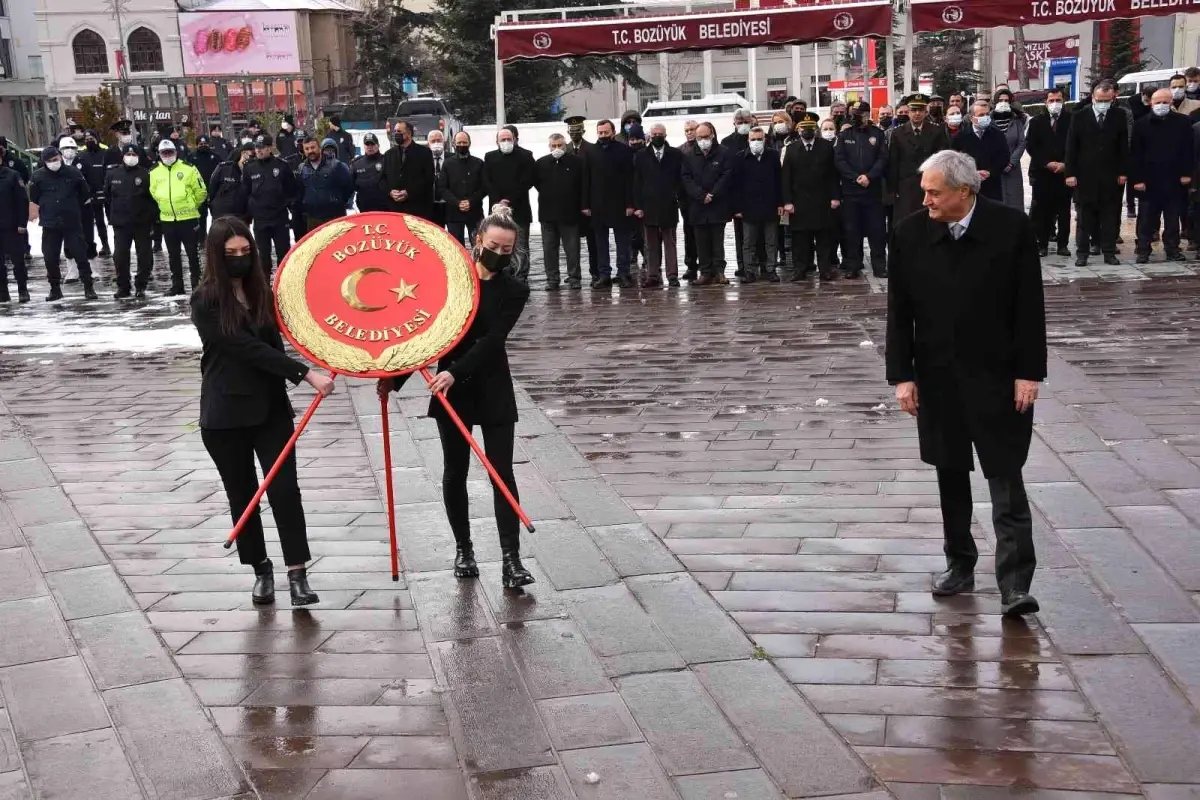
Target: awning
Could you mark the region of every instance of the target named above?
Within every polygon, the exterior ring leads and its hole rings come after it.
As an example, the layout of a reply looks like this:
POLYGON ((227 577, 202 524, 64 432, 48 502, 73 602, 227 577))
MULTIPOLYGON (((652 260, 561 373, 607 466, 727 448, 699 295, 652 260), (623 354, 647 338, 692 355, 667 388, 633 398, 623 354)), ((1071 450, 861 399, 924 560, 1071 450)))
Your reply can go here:
POLYGON ((867 2, 803 7, 720 11, 684 14, 667 14, 501 23, 496 32, 499 59, 503 61, 609 54, 623 54, 740 48, 778 44, 782 45, 886 35, 891 31, 892 18, 890 0, 868 0, 867 2))
POLYGON ((1100 21, 1200 11, 1200 0, 985 0, 912 0, 911 7, 913 30, 917 32, 931 32, 952 29, 967 29, 1100 21))

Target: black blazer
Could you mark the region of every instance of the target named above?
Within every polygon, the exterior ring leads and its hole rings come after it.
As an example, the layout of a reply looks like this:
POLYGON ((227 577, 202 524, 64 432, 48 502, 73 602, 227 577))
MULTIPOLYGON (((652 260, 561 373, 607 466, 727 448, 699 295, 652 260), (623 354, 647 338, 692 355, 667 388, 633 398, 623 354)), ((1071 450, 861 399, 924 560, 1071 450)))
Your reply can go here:
POLYGON ((999 201, 1002 199, 1002 179, 1003 173, 1009 162, 1010 152, 1005 134, 995 127, 984 129, 982 138, 977 135, 970 124, 964 123, 953 140, 953 149, 965 153, 974 159, 977 169, 989 172, 989 177, 982 182, 981 193, 984 197, 999 201))
POLYGON ((1064 176, 1068 178, 1075 177, 1078 182, 1074 197, 1081 203, 1095 203, 1115 198, 1125 191, 1118 181, 1118 176, 1128 176, 1130 145, 1129 117, 1123 109, 1113 106, 1106 115, 1103 127, 1097 122, 1094 109, 1086 105, 1073 114, 1067 138, 1064 176))
POLYGON ((803 140, 793 141, 784 152, 782 170, 782 201, 784 205, 794 205, 790 220, 792 230, 819 231, 834 228, 837 224, 837 218, 831 206, 832 200, 841 200, 841 180, 835 164, 834 145, 820 138, 814 138, 811 152, 806 148, 803 140))
POLYGON ((235 335, 229 336, 222 331, 216 304, 198 292, 191 299, 192 320, 202 340, 201 371, 202 375, 200 428, 205 429, 232 429, 253 427, 263 423, 270 413, 282 410, 290 416, 294 416, 287 394, 285 379, 297 385, 310 370, 307 366, 285 354, 281 334, 273 322, 256 330, 248 323, 235 335))
MULTIPOLYGON (((446 394, 450 404, 467 425, 478 424, 498 425, 515 423, 518 417, 514 388, 506 348, 507 337, 520 318, 529 297, 529 288, 505 271, 489 281, 480 281, 481 294, 476 316, 463 338, 439 361, 437 372, 448 371, 455 377, 455 383, 446 394)), ((428 416, 436 418, 446 418, 441 403, 436 397, 430 397, 428 416)), ((409 376, 395 380, 394 388, 399 389, 409 376)))

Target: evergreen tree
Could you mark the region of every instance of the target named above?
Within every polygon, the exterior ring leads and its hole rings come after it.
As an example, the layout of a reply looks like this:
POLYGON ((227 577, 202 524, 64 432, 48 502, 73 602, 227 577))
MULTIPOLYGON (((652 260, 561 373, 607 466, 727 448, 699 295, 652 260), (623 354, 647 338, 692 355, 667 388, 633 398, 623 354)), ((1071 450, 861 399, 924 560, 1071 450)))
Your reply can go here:
POLYGON ((75 100, 77 111, 74 117, 75 121, 87 130, 95 130, 102 138, 110 135, 110 127, 121 119, 121 109, 116 100, 108 88, 100 88, 94 96, 77 96, 75 100))
POLYGON ((1089 78, 1092 83, 1108 78, 1116 80, 1128 73, 1142 71, 1148 62, 1143 56, 1144 51, 1136 20, 1118 19, 1102 24, 1107 25, 1107 37, 1102 40, 1093 66, 1089 71, 1089 78))
POLYGON ((983 75, 976 67, 981 48, 981 34, 976 30, 949 30, 940 32, 918 34, 914 55, 914 74, 932 74, 933 93, 946 99, 953 93, 975 93, 983 80, 983 75))
MULTIPOLYGON (((430 67, 425 76, 460 112, 463 119, 471 125, 495 121, 494 43, 488 34, 496 16, 503 10, 546 8, 565 5, 562 0, 520 0, 502 3, 497 0, 436 0, 429 30, 430 67)), ((648 85, 638 74, 632 59, 624 56, 599 56, 573 59, 521 60, 504 65, 504 80, 506 119, 518 121, 547 121, 553 118, 551 109, 564 92, 576 88, 591 88, 595 83, 613 79, 624 79, 630 88, 639 89, 648 85)), ((567 5, 582 4, 582 0, 571 0, 567 5)))
POLYGON ((377 120, 387 116, 387 112, 395 108, 395 101, 403 95, 403 83, 406 76, 420 77, 427 58, 418 28, 425 23, 424 17, 403 8, 402 0, 369 0, 363 11, 353 22, 351 28, 357 43, 354 71, 356 77, 375 98, 377 120), (387 109, 379 108, 379 95, 389 95, 393 100, 387 109))

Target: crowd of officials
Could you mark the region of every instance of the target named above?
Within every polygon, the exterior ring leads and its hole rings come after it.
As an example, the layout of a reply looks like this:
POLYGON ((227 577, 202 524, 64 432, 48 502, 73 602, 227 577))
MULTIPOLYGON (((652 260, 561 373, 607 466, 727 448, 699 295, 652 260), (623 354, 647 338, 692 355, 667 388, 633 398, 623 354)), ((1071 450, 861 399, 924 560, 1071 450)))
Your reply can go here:
POLYGON ((12 263, 20 301, 29 301, 25 264, 28 220, 39 219, 51 301, 62 298, 62 283, 78 279, 88 300, 96 297, 90 258, 113 257, 118 299, 146 296, 154 253, 166 245, 171 280, 167 295, 184 295, 184 259, 193 290, 200 280, 199 247, 209 218, 233 215, 252 225, 268 274, 306 230, 353 210, 405 212, 433 220, 467 245, 490 206, 507 205, 521 230, 514 273, 527 281, 533 192, 537 192, 547 290, 582 288, 583 246, 594 289, 726 284, 725 238, 732 224, 739 281, 858 278, 869 263, 875 277, 887 277, 887 241, 893 222, 924 208, 918 166, 939 150, 954 149, 974 158, 985 196, 1025 212, 1024 156, 1028 154, 1032 218, 1043 257, 1054 242, 1060 255, 1069 255, 1072 205, 1076 213, 1076 265, 1095 255, 1116 264, 1121 206, 1138 217, 1135 256, 1143 264, 1160 236, 1166 259, 1185 260, 1181 237, 1199 245, 1189 193, 1200 155, 1200 69, 1190 70, 1126 102, 1116 102, 1116 84, 1100 80, 1069 113, 1061 90, 1047 90, 1044 111, 1029 117, 1006 86, 997 87, 988 99, 913 95, 873 112, 867 103, 835 103, 824 120, 793 99, 767 121, 738 110, 725 137, 711 121, 687 121, 684 142, 670 143, 662 123, 645 125, 637 111, 596 123, 589 141, 582 116, 565 119, 567 134, 553 133, 541 158, 521 145, 516 125, 497 131, 496 148, 482 158, 472 155, 470 134, 431 131, 422 145, 406 121, 395 124, 391 149, 382 152, 375 134, 365 136, 362 155, 336 116, 321 140, 296 128, 290 116, 273 137, 253 121, 231 143, 216 124, 189 149, 178 128, 143 147, 126 120, 113 126, 114 145, 106 146, 97 132, 74 127, 44 150, 32 175, 0 136, 0 302, 9 302, 7 264, 12 263), (682 274, 676 240, 683 225, 682 274), (62 274, 63 253, 74 263, 62 274))

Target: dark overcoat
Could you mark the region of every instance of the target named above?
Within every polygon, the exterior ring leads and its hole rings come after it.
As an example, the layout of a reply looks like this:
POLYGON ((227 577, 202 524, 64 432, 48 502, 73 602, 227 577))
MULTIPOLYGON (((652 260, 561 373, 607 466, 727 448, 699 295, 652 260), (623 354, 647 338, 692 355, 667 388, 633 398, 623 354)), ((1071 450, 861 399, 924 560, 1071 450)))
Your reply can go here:
POLYGON ((742 219, 750 223, 762 224, 772 220, 777 222, 781 204, 781 178, 782 174, 780 153, 767 148, 757 157, 747 148, 733 157, 734 202, 733 212, 742 215, 742 219))
POLYGON ((911 122, 895 128, 891 133, 889 147, 887 187, 893 195, 894 219, 899 220, 923 208, 924 193, 921 189, 919 167, 933 154, 951 147, 950 138, 944 127, 925 121, 919 134, 911 122))
POLYGON ((1047 164, 1057 162, 1065 163, 1066 155, 1066 145, 1073 115, 1065 113, 1059 115, 1055 125, 1049 113, 1032 116, 1026 135, 1026 151, 1030 157, 1029 175, 1030 183, 1040 190, 1065 188, 1065 173, 1055 173, 1047 168, 1047 164))
POLYGON ((971 125, 965 123, 953 140, 953 148, 972 157, 978 170, 989 172, 989 177, 982 182, 981 192, 983 196, 1000 202, 1003 197, 1003 187, 1002 182, 1004 170, 1009 164, 1010 152, 1007 139, 1004 133, 993 127, 984 128, 982 137, 977 134, 971 125))
POLYGON ((886 366, 888 383, 917 382, 919 448, 922 460, 941 469, 972 470, 972 444, 986 477, 1011 477, 1025 464, 1032 436, 1033 410, 1020 413, 1015 409, 1015 379, 1041 381, 1046 377, 1047 345, 1041 268, 1032 222, 1022 212, 979 196, 968 229, 957 242, 949 233, 948 225, 916 213, 897 224, 890 245, 886 366))
POLYGON ((679 221, 679 199, 683 192, 681 184, 682 154, 679 149, 666 145, 663 149, 661 162, 656 156, 653 147, 646 147, 634 155, 634 205, 636 210, 643 212, 642 223, 654 227, 675 227, 679 221))
POLYGON ((1127 112, 1115 106, 1107 112, 1103 128, 1099 125, 1093 107, 1087 106, 1076 111, 1072 118, 1067 140, 1065 177, 1078 179, 1075 195, 1077 201, 1084 204, 1101 204, 1110 200, 1115 203, 1118 196, 1124 193, 1124 187, 1118 183, 1118 176, 1128 176, 1130 143, 1127 112))
POLYGON ((836 227, 837 221, 831 205, 832 200, 841 200, 841 180, 835 164, 833 143, 820 138, 814 138, 811 152, 807 151, 802 140, 795 141, 785 149, 782 168, 782 199, 784 205, 793 205, 795 209, 790 218, 792 230, 811 231, 829 230, 836 227))
POLYGON ((690 225, 725 224, 732 218, 732 201, 733 189, 732 176, 733 156, 725 147, 714 144, 707 153, 697 148, 690 154, 684 154, 681 175, 681 179, 688 199, 685 217, 690 225), (706 194, 713 194, 712 203, 704 203, 706 194))
POLYGON ((610 227, 627 227, 632 225, 632 220, 626 213, 626 209, 633 208, 633 150, 627 145, 618 141, 610 141, 606 144, 594 144, 583 153, 582 207, 589 210, 592 223, 597 226, 610 227))

